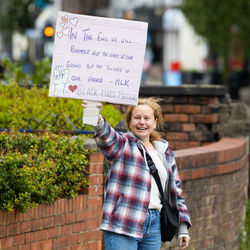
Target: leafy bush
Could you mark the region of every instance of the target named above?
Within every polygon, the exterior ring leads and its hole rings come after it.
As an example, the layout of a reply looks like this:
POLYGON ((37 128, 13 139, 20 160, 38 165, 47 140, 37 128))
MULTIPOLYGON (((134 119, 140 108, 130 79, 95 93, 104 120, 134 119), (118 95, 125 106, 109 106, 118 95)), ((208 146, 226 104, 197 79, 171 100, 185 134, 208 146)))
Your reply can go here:
POLYGON ((87 185, 86 177, 87 171, 86 167, 89 165, 89 157, 92 151, 84 149, 84 143, 83 138, 79 137, 73 139, 69 136, 46 133, 40 135, 20 133, 11 131, 11 133, 4 132, 0 133, 0 210, 11 210, 16 209, 20 211, 24 211, 39 204, 49 204, 62 197, 73 197, 77 195, 79 190, 87 185))
MULTIPOLYGON (((81 130, 92 130, 92 127, 88 126, 84 127, 82 120, 83 110, 81 105, 83 100, 64 98, 56 98, 48 97, 48 86, 50 70, 50 62, 46 58, 40 62, 34 62, 37 69, 33 74, 24 74, 22 71, 22 64, 19 62, 14 63, 8 60, 3 61, 5 69, 4 74, 0 76, 0 128, 9 128, 13 131, 9 133, 5 132, 0 133, 0 210, 5 210, 12 211, 14 208, 20 211, 24 211, 39 204, 49 204, 62 197, 75 197, 80 189, 87 185, 86 176, 86 166, 88 166, 91 151, 84 150, 84 137, 78 137, 74 139, 70 136, 51 134, 56 130, 75 130, 67 119, 70 119, 77 128, 81 130), (41 129, 51 131, 40 135, 19 133, 15 130, 24 128, 41 129), (40 124, 38 128, 37 120, 40 124), (55 123, 55 115, 57 119, 55 123)), ((113 105, 104 104, 101 112, 113 127, 123 118, 119 110, 115 109, 113 105)))
POLYGON ((39 61, 37 60, 34 61, 34 72, 28 74, 24 73, 24 63, 21 61, 14 62, 9 59, 5 59, 1 62, 4 68, 4 72, 0 77, 1 78, 3 78, 5 82, 14 81, 20 83, 18 84, 23 86, 40 85, 49 86, 51 67, 51 59, 47 57, 46 57, 39 61))
MULTIPOLYGON (((65 116, 69 118, 78 129, 83 130, 82 117, 83 112, 81 100, 64 98, 56 98, 48 97, 48 89, 51 67, 51 59, 45 57, 44 59, 34 62, 35 69, 33 73, 27 74, 23 72, 23 61, 14 62, 8 59, 4 59, 2 63, 5 69, 3 74, 0 75, 0 87, 0 97, 1 101, 0 106, 0 128, 28 128, 27 125, 28 121, 31 128, 37 128, 37 121, 44 121, 42 125, 37 129, 48 129, 53 130, 58 129, 71 130, 75 130, 65 116), (55 116, 57 116, 57 124, 55 124, 55 116)), ((123 119, 121 113, 111 105, 105 104, 104 103, 102 113, 111 125, 115 127, 118 122, 123 119)), ((91 126, 87 126, 84 130, 92 130, 91 126)))
POLYGON ((250 199, 246 205, 246 216, 244 222, 243 228, 241 232, 240 239, 240 250, 246 250, 250 249, 250 199))
POLYGON ((51 59, 46 57, 45 58, 39 61, 38 60, 34 61, 35 69, 33 73, 31 75, 31 80, 33 84, 38 85, 48 85, 50 81, 51 65, 51 59))
MULTIPOLYGON (((38 125, 36 119, 41 122, 46 117, 47 117, 38 129, 44 129, 53 130, 57 129, 74 130, 71 124, 66 120, 64 116, 58 114, 65 114, 73 123, 78 129, 82 130, 84 126, 82 123, 83 110, 81 105, 83 100, 76 99, 62 98, 48 97, 48 90, 46 87, 42 88, 33 87, 29 89, 18 86, 14 81, 5 86, 0 84, 0 128, 23 128, 27 128, 28 121, 31 128, 35 129, 38 125), (54 115, 59 115, 58 118, 56 125, 54 115)), ((103 107, 102 113, 112 126, 115 126, 123 118, 119 110, 108 104, 104 104, 103 107)), ((93 130, 89 125, 85 130, 93 130)))

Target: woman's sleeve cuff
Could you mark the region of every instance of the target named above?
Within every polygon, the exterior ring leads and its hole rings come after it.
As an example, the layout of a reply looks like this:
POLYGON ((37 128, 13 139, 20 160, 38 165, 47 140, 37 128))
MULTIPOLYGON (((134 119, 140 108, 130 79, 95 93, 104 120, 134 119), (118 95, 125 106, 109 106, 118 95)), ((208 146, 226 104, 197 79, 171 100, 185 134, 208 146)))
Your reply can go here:
POLYGON ((100 119, 95 127, 94 125, 93 127, 95 132, 96 132, 103 126, 104 122, 104 118, 100 115, 100 119))
POLYGON ((181 224, 178 231, 177 236, 178 234, 178 238, 186 237, 190 239, 187 225, 186 223, 181 223, 181 224))
POLYGON ((190 238, 189 234, 178 234, 178 239, 185 238, 191 239, 190 238))

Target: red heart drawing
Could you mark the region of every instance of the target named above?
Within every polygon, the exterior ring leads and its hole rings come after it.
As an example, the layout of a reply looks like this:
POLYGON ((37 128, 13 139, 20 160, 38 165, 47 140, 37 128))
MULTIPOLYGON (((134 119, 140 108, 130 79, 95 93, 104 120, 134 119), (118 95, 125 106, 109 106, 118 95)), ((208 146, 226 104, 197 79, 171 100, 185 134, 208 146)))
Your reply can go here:
POLYGON ((68 87, 70 91, 74 92, 77 88, 77 85, 69 85, 69 87, 68 87))

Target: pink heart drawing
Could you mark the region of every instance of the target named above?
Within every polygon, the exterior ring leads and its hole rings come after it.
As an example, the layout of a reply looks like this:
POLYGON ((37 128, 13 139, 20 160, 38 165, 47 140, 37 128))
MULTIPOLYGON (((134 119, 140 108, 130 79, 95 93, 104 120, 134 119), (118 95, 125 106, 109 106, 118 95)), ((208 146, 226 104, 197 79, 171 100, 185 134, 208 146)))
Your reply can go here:
POLYGON ((70 32, 69 27, 68 27, 62 30, 63 34, 63 35, 68 36, 69 34, 69 30, 70 32))
POLYGON ((64 22, 68 22, 68 17, 69 16, 65 15, 61 17, 61 20, 64 22))
POLYGON ((74 18, 70 18, 69 21, 73 26, 76 26, 78 22, 78 20, 75 16, 74 18))
POLYGON ((68 87, 71 92, 73 92, 77 89, 77 85, 69 85, 69 87, 68 87))
POLYGON ((57 32, 57 37, 58 35, 59 39, 61 39, 63 35, 63 32, 57 32))
POLYGON ((63 29, 66 24, 65 22, 61 22, 60 24, 63 29))

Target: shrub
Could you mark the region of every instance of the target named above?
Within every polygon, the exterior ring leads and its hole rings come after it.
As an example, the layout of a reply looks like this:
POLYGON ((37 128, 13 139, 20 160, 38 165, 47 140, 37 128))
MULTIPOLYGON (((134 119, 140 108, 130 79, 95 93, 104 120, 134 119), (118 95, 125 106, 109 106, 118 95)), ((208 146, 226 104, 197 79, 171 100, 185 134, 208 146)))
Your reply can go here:
MULTIPOLYGON (((13 129, 17 128, 19 129, 28 128, 28 122, 31 128, 35 129, 38 125, 36 120, 42 121, 45 120, 37 129, 44 129, 53 130, 57 129, 74 130, 72 126, 62 114, 65 114, 73 123, 78 129, 83 130, 84 126, 82 123, 83 110, 81 105, 83 100, 76 99, 62 98, 48 97, 48 90, 46 87, 42 88, 38 88, 35 86, 29 89, 18 86, 16 82, 10 82, 8 85, 4 86, 0 84, 0 128, 9 128, 13 129), (58 118, 56 125, 54 115, 59 115, 58 118)), ((115 109, 113 105, 104 104, 101 112, 109 122, 111 126, 115 126, 122 119, 122 115, 118 109, 115 109)), ((92 130, 92 127, 88 126, 84 130, 92 130)))
POLYGON ((250 200, 249 200, 246 205, 246 216, 244 221, 243 228, 240 235, 240 250, 246 250, 250 249, 250 200))
POLYGON ((69 136, 46 133, 40 135, 20 133, 11 131, 11 133, 4 132, 0 133, 0 210, 7 210, 11 211, 15 209, 22 212, 39 204, 50 204, 56 200, 63 197, 71 198, 77 195, 79 190, 88 184, 85 177, 87 173, 87 167, 89 163, 89 157, 92 151, 84 149, 84 141, 83 137, 77 137, 73 139, 69 136))
MULTIPOLYGON (((48 129, 53 130, 58 129, 71 130, 75 130, 75 129, 66 118, 67 116, 79 130, 92 130, 90 126, 85 127, 82 123, 82 116, 83 112, 81 104, 82 100, 63 98, 56 98, 48 97, 48 87, 50 79, 51 63, 51 59, 46 57, 39 61, 37 59, 34 63, 35 71, 27 74, 22 71, 24 66, 22 61, 14 62, 8 59, 4 59, 2 63, 5 69, 3 74, 0 74, 0 86, 0 97, 1 101, 0 106, 0 128, 27 128, 28 121, 31 128, 35 129, 38 125, 37 121, 44 121, 42 125, 40 125, 38 129, 48 129), (55 116, 57 116, 57 123, 55 123, 55 116)), ((111 105, 105 104, 104 103, 102 113, 113 127, 122 119, 121 113, 111 105)))
POLYGON ((4 68, 4 73, 0 74, 0 78, 3 78, 5 82, 13 81, 17 82, 21 85, 23 86, 40 85, 48 86, 49 84, 50 79, 51 63, 51 59, 47 57, 46 57, 41 60, 35 60, 34 63, 34 71, 28 74, 24 73, 24 63, 21 61, 14 62, 9 59, 3 59, 2 64, 4 68))

